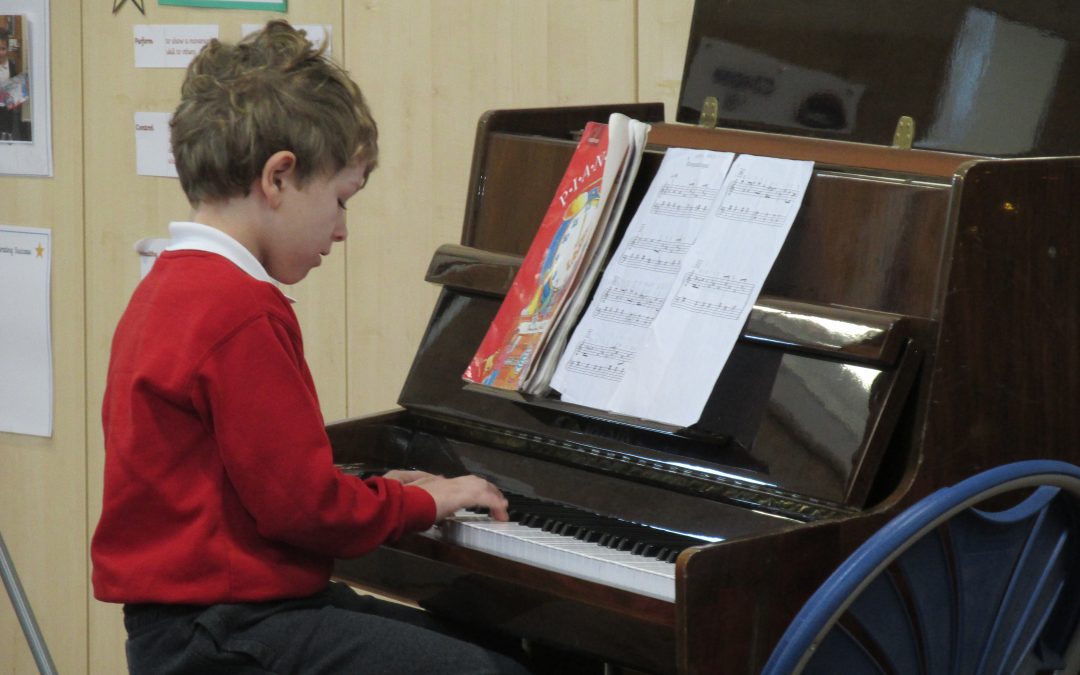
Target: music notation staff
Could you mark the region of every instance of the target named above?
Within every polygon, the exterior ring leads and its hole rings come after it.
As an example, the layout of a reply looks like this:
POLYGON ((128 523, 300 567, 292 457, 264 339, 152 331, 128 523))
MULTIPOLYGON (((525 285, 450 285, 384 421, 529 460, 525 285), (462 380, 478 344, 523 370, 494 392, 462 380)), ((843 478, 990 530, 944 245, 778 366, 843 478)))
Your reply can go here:
POLYGON ((782 182, 772 182, 751 173, 744 167, 738 167, 733 169, 724 193, 725 197, 716 209, 716 217, 724 220, 754 224, 777 228, 786 226, 792 204, 801 202, 803 191, 782 182))
POLYGON ((627 325, 643 327, 649 325, 655 316, 656 312, 645 314, 628 309, 610 306, 604 306, 596 308, 596 314, 597 318, 605 321, 627 325))
POLYGON ((763 181, 745 178, 746 172, 739 170, 735 176, 735 180, 729 186, 726 194, 756 197, 768 200, 776 200, 788 204, 797 199, 801 199, 801 192, 788 186, 771 184, 763 181))
POLYGON ((627 248, 636 249, 642 249, 659 253, 668 253, 682 255, 688 252, 694 240, 678 236, 671 238, 653 237, 637 235, 628 238, 627 243, 627 248))
POLYGON ((577 345, 566 365, 567 370, 609 381, 620 381, 625 373, 625 365, 634 358, 634 352, 616 345, 596 343, 585 340, 577 345))
POLYGON ((703 314, 721 318, 738 319, 743 305, 718 303, 698 300, 692 300, 683 296, 680 296, 673 299, 673 306, 678 307, 697 314, 703 314))
POLYGON ((672 305, 698 314, 704 314, 720 318, 738 319, 754 291, 754 285, 742 280, 733 279, 725 276, 706 275, 698 271, 691 271, 686 276, 682 287, 672 300, 672 305))
POLYGON ((601 302, 608 307, 612 303, 632 306, 640 308, 644 311, 654 314, 661 308, 665 299, 665 295, 641 291, 629 286, 613 286, 607 288, 601 295, 601 302))
POLYGON ((764 212, 758 209, 742 206, 737 206, 730 204, 723 204, 717 211, 717 216, 724 219, 757 224, 773 227, 779 227, 785 224, 786 215, 781 213, 772 213, 764 212))
POLYGON ((689 200, 699 200, 711 202, 719 195, 720 190, 706 185, 698 185, 693 183, 687 184, 678 184, 673 182, 671 183, 665 183, 661 188, 658 193, 660 197, 676 197, 689 200))
POLYGON ((616 262, 624 267, 667 275, 678 275, 682 259, 690 249, 694 241, 694 236, 690 233, 677 231, 666 236, 629 235, 619 247, 616 262))
POLYGON ((626 251, 616 259, 624 266, 630 268, 648 270, 668 275, 674 275, 679 272, 680 264, 680 259, 645 253, 626 251))
POLYGON ((673 181, 662 184, 650 208, 651 213, 669 217, 703 219, 707 217, 710 208, 720 193, 719 189, 706 184, 687 183, 681 184, 673 181))
POLYGON ((687 204, 667 200, 655 202, 652 206, 651 210, 653 214, 677 217, 703 219, 707 217, 710 206, 709 204, 687 204))

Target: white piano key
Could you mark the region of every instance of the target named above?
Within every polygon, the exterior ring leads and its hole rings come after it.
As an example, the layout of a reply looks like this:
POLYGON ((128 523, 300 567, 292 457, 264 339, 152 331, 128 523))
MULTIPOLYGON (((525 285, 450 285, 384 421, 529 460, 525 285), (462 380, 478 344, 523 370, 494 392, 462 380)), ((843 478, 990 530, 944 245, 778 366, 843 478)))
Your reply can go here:
POLYGON ((465 512, 461 512, 423 534, 433 538, 537 567, 672 602, 675 595, 675 564, 610 548, 511 522, 495 521, 486 516, 465 512))

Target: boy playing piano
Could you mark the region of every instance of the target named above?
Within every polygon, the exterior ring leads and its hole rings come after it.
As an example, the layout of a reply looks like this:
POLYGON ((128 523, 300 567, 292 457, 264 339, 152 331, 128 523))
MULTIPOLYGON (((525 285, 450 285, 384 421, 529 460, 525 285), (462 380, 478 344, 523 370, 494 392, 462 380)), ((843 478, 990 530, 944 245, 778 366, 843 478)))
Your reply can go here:
POLYGON ((495 487, 474 475, 449 479, 418 472, 394 472, 364 481, 337 471, 302 348, 299 325, 287 298, 272 282, 297 283, 346 235, 345 204, 363 187, 377 159, 377 129, 357 85, 287 23, 275 22, 234 46, 211 41, 189 66, 172 123, 172 145, 181 185, 194 210, 191 221, 170 224, 171 243, 134 293, 114 335, 103 410, 106 453, 103 511, 92 541, 94 597, 124 604, 128 664, 133 673, 525 672, 514 660, 449 635, 423 612, 360 595, 330 580, 333 558, 359 556, 407 532, 419 531, 462 508, 479 505, 505 521, 506 501, 495 487))

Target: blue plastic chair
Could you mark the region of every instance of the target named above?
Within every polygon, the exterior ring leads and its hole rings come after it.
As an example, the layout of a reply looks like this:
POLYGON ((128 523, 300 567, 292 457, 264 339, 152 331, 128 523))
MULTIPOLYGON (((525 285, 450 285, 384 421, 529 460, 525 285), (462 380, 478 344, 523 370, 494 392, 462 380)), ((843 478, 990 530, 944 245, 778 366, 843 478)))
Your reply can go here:
POLYGON ((828 674, 962 675, 1079 672, 1077 629, 1080 615, 1080 468, 1060 461, 1030 460, 997 467, 933 493, 897 516, 856 550, 810 598, 788 628, 763 670, 763 675, 828 674), (976 506, 991 497, 1036 488, 1018 505, 999 512, 980 511, 976 506))

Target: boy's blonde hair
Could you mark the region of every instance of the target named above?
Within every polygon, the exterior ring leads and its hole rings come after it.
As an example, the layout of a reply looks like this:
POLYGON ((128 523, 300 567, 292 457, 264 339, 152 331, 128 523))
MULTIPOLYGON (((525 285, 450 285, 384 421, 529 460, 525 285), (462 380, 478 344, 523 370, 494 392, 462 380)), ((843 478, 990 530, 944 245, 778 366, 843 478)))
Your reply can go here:
POLYGON ((182 188, 192 206, 248 194, 270 156, 279 151, 292 151, 297 157, 296 172, 301 185, 316 175, 337 173, 356 155, 373 164, 377 156, 377 128, 360 90, 343 69, 323 56, 323 49, 316 50, 303 33, 283 21, 272 21, 262 30, 231 46, 212 39, 189 65, 181 90, 181 101, 170 122, 172 149, 182 188))

